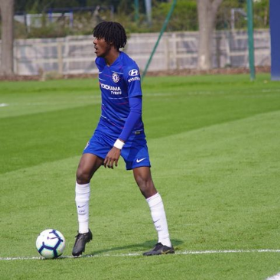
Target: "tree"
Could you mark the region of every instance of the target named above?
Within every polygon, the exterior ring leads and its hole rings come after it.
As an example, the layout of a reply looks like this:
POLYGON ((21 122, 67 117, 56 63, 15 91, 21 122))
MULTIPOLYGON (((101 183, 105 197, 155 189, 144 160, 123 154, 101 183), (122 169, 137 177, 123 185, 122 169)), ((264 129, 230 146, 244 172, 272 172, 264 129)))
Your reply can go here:
MULTIPOLYGON (((175 31, 197 31, 198 29, 197 9, 197 5, 196 0, 177 0, 176 6, 172 15, 172 19, 169 22, 166 30, 170 32, 175 31)), ((157 31, 161 28, 166 16, 171 8, 172 3, 166 3, 162 2, 154 6, 153 15, 153 27, 152 31, 157 31)))
POLYGON ((12 75, 13 73, 13 32, 14 28, 13 27, 14 5, 14 0, 0 0, 0 6, 2 22, 2 40, 1 47, 2 45, 1 58, 1 68, 0 70, 1 74, 8 75, 12 75))
POLYGON ((211 69, 212 63, 211 64, 212 48, 212 37, 215 25, 215 22, 218 9, 223 0, 197 0, 198 17, 199 25, 199 38, 198 61, 198 68, 202 70, 206 70, 211 69))

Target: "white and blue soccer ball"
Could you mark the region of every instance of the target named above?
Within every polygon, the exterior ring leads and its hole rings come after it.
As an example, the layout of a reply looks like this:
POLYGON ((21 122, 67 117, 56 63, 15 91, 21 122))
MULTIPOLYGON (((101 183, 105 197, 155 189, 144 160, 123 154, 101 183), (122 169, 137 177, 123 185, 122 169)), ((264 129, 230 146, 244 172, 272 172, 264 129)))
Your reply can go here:
POLYGON ((65 239, 61 232, 57 230, 53 229, 47 229, 43 231, 42 231, 37 238, 36 243, 36 248, 40 255, 47 259, 52 259, 57 258, 62 255, 65 248, 65 239))

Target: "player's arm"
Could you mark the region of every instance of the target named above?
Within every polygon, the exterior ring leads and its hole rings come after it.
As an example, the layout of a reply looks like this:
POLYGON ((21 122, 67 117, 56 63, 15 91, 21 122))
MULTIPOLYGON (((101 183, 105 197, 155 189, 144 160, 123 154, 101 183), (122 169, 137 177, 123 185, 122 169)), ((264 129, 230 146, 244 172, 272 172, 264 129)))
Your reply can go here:
POLYGON ((127 118, 123 129, 119 137, 120 140, 124 142, 126 142, 126 141, 130 135, 136 124, 140 119, 142 114, 142 96, 137 96, 129 98, 130 112, 127 118))
POLYGON ((132 70, 131 68, 127 71, 126 80, 128 88, 128 89, 130 112, 127 118, 123 129, 119 137, 115 143, 114 146, 119 149, 121 150, 124 145, 124 144, 130 135, 136 124, 139 120, 141 118, 142 112, 142 95, 141 82, 140 73, 137 65, 133 65, 132 70))

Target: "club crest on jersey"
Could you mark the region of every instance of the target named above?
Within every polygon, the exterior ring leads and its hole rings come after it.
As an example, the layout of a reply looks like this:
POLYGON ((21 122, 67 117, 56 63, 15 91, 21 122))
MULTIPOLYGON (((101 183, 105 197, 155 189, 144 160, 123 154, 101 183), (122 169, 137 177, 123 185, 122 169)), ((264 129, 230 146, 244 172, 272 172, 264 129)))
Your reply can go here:
POLYGON ((120 79, 119 75, 117 73, 113 73, 112 76, 112 80, 116 83, 118 83, 120 79))

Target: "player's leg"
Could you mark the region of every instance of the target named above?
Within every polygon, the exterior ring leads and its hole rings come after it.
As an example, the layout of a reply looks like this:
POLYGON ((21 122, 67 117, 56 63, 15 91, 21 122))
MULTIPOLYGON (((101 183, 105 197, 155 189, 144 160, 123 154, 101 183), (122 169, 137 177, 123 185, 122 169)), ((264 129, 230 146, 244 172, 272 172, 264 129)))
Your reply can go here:
POLYGON ((134 177, 141 192, 145 198, 150 208, 152 219, 156 230, 158 234, 158 242, 155 247, 151 250, 143 254, 147 256, 164 254, 174 253, 174 248, 172 247, 169 235, 168 226, 164 207, 162 199, 160 195, 157 191, 155 187, 152 179, 150 167, 138 167, 133 169, 134 177))
POLYGON ((75 194, 76 194, 75 198, 78 216, 79 228, 79 233, 85 233, 89 232, 88 224, 89 216, 89 210, 90 188, 90 181, 93 175, 96 171, 103 163, 103 159, 100 158, 93 154, 86 153, 81 156, 78 168, 76 174, 76 185, 75 194))
POLYGON ((90 181, 92 177, 97 170, 103 163, 104 160, 94 154, 88 153, 84 153, 81 158, 77 169, 76 176, 77 183, 82 184, 88 184, 90 181))
POLYGON ((134 168, 133 170, 133 174, 136 182, 141 192, 146 199, 153 196, 153 195, 157 194, 157 191, 154 185, 151 174, 150 167, 143 166, 143 167, 134 168))
POLYGON ((103 163, 103 159, 93 154, 88 153, 84 153, 81 158, 76 174, 76 181, 75 198, 77 210, 79 228, 75 243, 73 249, 72 254, 75 256, 80 256, 85 249, 85 244, 92 239, 92 234, 89 228, 89 210, 90 188, 90 181, 92 177, 97 170, 103 163))

